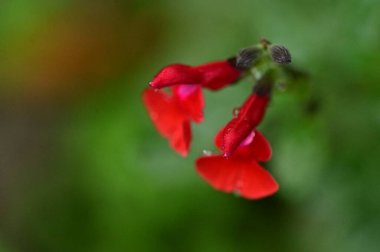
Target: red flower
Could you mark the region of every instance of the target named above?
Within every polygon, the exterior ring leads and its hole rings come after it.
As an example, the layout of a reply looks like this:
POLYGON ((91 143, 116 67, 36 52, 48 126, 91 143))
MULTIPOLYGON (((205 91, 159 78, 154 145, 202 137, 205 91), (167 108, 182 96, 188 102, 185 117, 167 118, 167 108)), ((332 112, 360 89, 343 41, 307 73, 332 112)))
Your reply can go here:
POLYGON ((166 67, 159 72, 149 84, 152 88, 159 88, 166 87, 174 85, 181 85, 183 84, 188 85, 197 84, 201 85, 206 88, 213 90, 217 90, 223 87, 236 81, 241 75, 241 71, 234 67, 232 63, 227 60, 222 61, 218 61, 192 67, 187 65, 181 64, 173 64, 166 67))
POLYGON ((204 102, 201 88, 203 87, 214 90, 219 89, 237 80, 241 74, 241 71, 237 69, 228 61, 219 61, 193 67, 181 64, 175 64, 167 66, 159 72, 149 84, 151 88, 145 90, 143 96, 143 100, 150 116, 157 129, 161 135, 167 138, 172 148, 183 156, 188 154, 191 137, 191 128, 190 124, 191 120, 198 123, 203 121, 203 114, 204 102), (164 92, 158 89, 171 86, 171 93, 164 92))
POLYGON ((246 139, 250 133, 254 130, 261 121, 265 113, 269 100, 269 94, 260 95, 256 93, 254 93, 248 97, 248 98, 239 110, 238 115, 229 122, 224 129, 222 133, 222 150, 225 157, 228 157, 232 155, 244 139, 246 139))
POLYGON ((236 81, 247 74, 253 77, 253 91, 235 115, 217 135, 214 143, 222 153, 215 155, 207 155, 196 159, 196 168, 201 177, 218 190, 226 192, 235 192, 245 198, 252 199, 259 199, 275 193, 279 187, 277 183, 270 173, 258 163, 270 160, 272 154, 270 144, 266 139, 256 128, 261 123, 269 103, 272 91, 278 81, 292 81, 294 77, 292 68, 281 66, 291 62, 290 53, 284 46, 272 45, 267 39, 262 39, 259 44, 240 50, 235 57, 227 60, 213 62, 197 66, 191 66, 183 64, 173 64, 161 69, 149 84, 143 95, 143 101, 154 124, 160 134, 168 140, 171 147, 183 156, 187 156, 192 137, 191 132, 191 121, 198 123, 203 122, 203 113, 204 103, 202 88, 216 91, 236 81), (165 87, 168 90, 160 90, 165 87))
MULTIPOLYGON (((236 192, 241 196, 248 199, 259 199, 271 195, 277 191, 279 187, 277 183, 267 170, 261 167, 258 162, 270 160, 271 154, 271 148, 268 142, 260 132, 256 131, 251 131, 247 138, 241 143, 233 155, 228 159, 220 155, 214 155, 201 157, 197 159, 196 166, 198 173, 210 184, 216 189, 226 192, 236 192)), ((215 141, 218 148, 221 149, 223 140, 223 130, 217 136, 215 141)))
POLYGON ((146 89, 143 94, 143 100, 150 116, 159 133, 169 141, 171 147, 184 157, 188 154, 191 137, 191 130, 190 121, 201 122, 203 119, 203 112, 204 102, 201 87, 197 85, 180 85, 171 88, 171 94, 160 90, 156 90, 149 88, 146 89))

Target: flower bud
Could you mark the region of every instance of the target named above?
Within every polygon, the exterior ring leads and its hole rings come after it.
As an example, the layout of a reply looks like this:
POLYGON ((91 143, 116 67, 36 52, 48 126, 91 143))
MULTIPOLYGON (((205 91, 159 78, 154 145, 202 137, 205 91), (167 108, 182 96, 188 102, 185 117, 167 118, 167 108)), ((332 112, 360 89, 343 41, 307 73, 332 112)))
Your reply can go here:
POLYGON ((291 57, 290 53, 286 47, 278 45, 273 45, 275 46, 271 46, 270 49, 271 56, 273 60, 274 61, 281 64, 287 64, 291 62, 291 57))
POLYGON ((251 67, 252 63, 258 58, 260 52, 259 49, 255 48, 243 48, 245 49, 241 49, 236 58, 236 67, 240 69, 246 69, 250 67, 251 67))

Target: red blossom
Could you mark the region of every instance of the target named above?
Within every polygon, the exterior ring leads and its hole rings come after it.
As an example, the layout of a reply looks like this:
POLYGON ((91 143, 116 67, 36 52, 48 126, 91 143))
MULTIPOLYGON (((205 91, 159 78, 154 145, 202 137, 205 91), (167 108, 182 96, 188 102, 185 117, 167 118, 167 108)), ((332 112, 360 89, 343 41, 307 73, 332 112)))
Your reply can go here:
POLYGON ((194 71, 193 67, 187 65, 181 64, 173 64, 168 66, 167 66, 160 71, 153 79, 149 84, 152 88, 161 88, 170 86, 175 85, 183 84, 187 85, 192 84, 200 84, 202 80, 202 77, 200 73, 196 71, 194 71))
POLYGON ((149 84, 152 88, 161 88, 176 85, 187 85, 198 84, 206 88, 213 90, 217 90, 223 87, 236 81, 241 75, 241 71, 234 67, 230 61, 225 60, 223 61, 218 61, 205 64, 197 66, 190 66, 182 64, 173 64, 166 67, 161 70, 154 78, 149 84))
POLYGON ((170 146, 184 157, 188 154, 191 137, 191 128, 190 124, 191 120, 198 123, 203 122, 203 114, 204 102, 201 87, 215 90, 219 89, 237 80, 241 76, 241 71, 235 68, 228 60, 213 62, 193 67, 181 64, 173 64, 166 67, 159 72, 149 84, 151 88, 146 89, 143 95, 143 99, 152 120, 160 134, 169 140, 170 146), (157 89, 170 87, 171 94, 157 89))
POLYGON ((215 144, 221 153, 199 157, 196 161, 196 169, 200 176, 215 189, 229 193, 234 192, 247 199, 259 199, 273 194, 279 189, 279 185, 269 172, 261 166, 260 162, 268 161, 272 156, 271 146, 265 137, 256 129, 263 119, 270 100, 272 89, 277 81, 279 71, 286 73, 286 69, 280 65, 291 62, 291 55, 284 46, 272 46, 270 42, 264 39, 257 45, 242 49, 234 58, 193 66, 182 64, 171 64, 159 71, 143 94, 143 101, 150 117, 159 133, 166 138, 173 149, 183 156, 188 154, 192 138, 191 129, 191 122, 199 123, 203 121, 204 102, 202 88, 215 91, 230 85, 246 75, 252 75, 254 82, 253 91, 239 109, 237 113, 215 137, 215 144))
POLYGON ((269 92, 262 92, 260 91, 250 95, 239 110, 238 114, 218 133, 215 139, 215 145, 224 153, 220 155, 203 156, 197 159, 196 164, 198 173, 210 184, 216 189, 226 192, 235 192, 248 199, 259 199, 270 195, 276 192, 279 187, 277 183, 267 170, 260 166, 258 162, 268 161, 271 156, 271 148, 269 143, 263 135, 255 129, 261 121, 265 113, 269 100, 269 92))
POLYGON ((166 92, 149 88, 146 89, 143 94, 143 100, 150 116, 159 133, 169 141, 171 147, 184 157, 188 154, 191 139, 191 128, 190 123, 192 119, 196 122, 201 122, 203 119, 203 112, 204 102, 201 87, 197 85, 193 86, 180 85, 171 89, 171 93, 166 92))
POLYGON ((229 122, 226 126, 223 131, 222 151, 223 151, 225 157, 229 157, 233 154, 240 144, 257 126, 261 121, 265 113, 269 100, 269 95, 259 95, 254 93, 248 97, 248 98, 239 110, 238 115, 229 122))
MULTIPOLYGON (((201 177, 205 179, 208 183, 216 189, 226 192, 234 192, 243 197, 249 199, 257 199, 269 196, 276 192, 279 187, 277 183, 270 173, 259 165, 258 161, 266 161, 270 159, 271 155, 271 148, 268 142, 262 134, 257 131, 253 131, 240 145, 236 151, 231 157, 227 159, 221 155, 214 155, 201 157, 197 159, 196 164, 197 170, 201 177)), ((218 148, 221 148, 222 134, 218 134, 215 141, 218 148)))

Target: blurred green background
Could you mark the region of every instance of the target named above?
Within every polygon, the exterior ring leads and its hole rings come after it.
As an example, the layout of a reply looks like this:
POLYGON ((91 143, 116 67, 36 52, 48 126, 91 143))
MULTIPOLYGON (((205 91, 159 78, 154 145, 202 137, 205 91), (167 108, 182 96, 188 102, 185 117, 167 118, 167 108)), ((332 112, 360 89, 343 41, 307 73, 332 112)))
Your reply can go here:
POLYGON ((206 0, 165 0, 105 1, 59 0, 53 1, 1 0, 0 8, 0 251, 223 251, 315 251, 374 252, 380 249, 380 67, 380 2, 376 0, 265 1, 261 0, 218 1, 206 0), (247 80, 217 93, 206 91, 206 118, 203 124, 193 126, 194 138, 190 155, 185 160, 173 152, 155 130, 141 102, 141 92, 158 70, 167 64, 179 62, 195 65, 232 56, 241 48, 255 43, 262 37, 288 47, 293 57, 293 65, 309 72, 310 82, 294 85, 285 92, 276 92, 264 122, 260 127, 273 145, 273 159, 265 165, 280 183, 280 191, 273 197, 258 201, 249 201, 215 191, 198 176, 194 169, 194 160, 204 149, 213 150, 213 138, 218 129, 232 117, 232 109, 242 103, 253 85, 247 80), (313 107, 306 103, 312 97, 313 107))

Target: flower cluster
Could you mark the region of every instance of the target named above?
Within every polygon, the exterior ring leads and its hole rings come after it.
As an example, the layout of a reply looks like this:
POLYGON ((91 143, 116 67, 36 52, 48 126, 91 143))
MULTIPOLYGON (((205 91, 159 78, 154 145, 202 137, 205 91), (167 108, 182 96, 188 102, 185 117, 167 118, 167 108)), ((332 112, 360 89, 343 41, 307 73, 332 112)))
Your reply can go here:
POLYGON ((291 59, 289 52, 284 46, 272 45, 268 40, 262 40, 258 45, 240 50, 236 57, 197 66, 192 66, 181 64, 172 64, 162 69, 153 79, 143 93, 143 100, 150 116, 159 133, 168 140, 173 149, 183 156, 188 154, 192 137, 191 130, 191 122, 199 123, 203 121, 204 98, 201 89, 216 91, 232 84, 245 76, 252 75, 255 84, 251 93, 235 115, 219 132, 215 138, 215 144, 221 153, 216 155, 204 155, 196 160, 196 168, 201 177, 217 190, 228 192, 233 192, 247 199, 259 199, 270 195, 276 192, 279 186, 267 170, 260 166, 259 162, 264 162, 270 160, 272 152, 270 145, 266 138, 257 129, 264 116, 270 100, 273 87, 278 77, 278 72, 282 70, 281 64, 290 63, 291 59))

